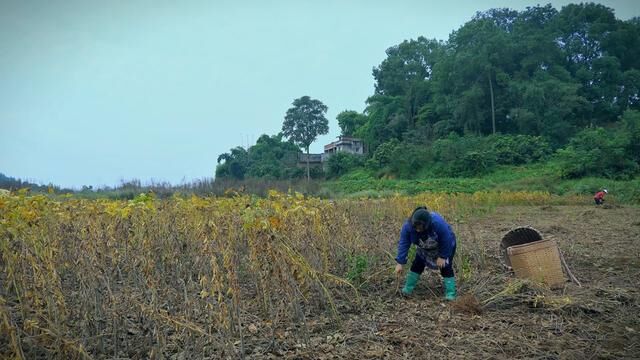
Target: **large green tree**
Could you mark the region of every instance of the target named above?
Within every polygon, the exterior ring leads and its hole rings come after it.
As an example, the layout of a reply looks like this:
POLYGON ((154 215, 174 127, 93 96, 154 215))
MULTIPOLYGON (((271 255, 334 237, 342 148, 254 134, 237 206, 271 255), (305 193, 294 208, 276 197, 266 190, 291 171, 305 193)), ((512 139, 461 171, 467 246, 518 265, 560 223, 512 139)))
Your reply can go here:
POLYGON ((366 112, 375 114, 376 129, 384 128, 388 126, 393 128, 394 137, 399 137, 398 132, 411 131, 416 128, 422 106, 430 101, 432 97, 431 80, 436 65, 444 55, 445 47, 442 41, 420 37, 415 40, 406 40, 401 43, 386 50, 387 58, 377 67, 372 70, 375 81, 375 94, 367 102, 368 106, 366 112))
POLYGON ((303 96, 294 100, 292 104, 294 106, 287 110, 282 128, 283 135, 301 148, 306 150, 307 180, 310 180, 309 159, 309 148, 318 135, 323 135, 328 133, 328 121, 325 116, 328 107, 318 100, 310 98, 309 96, 303 96))
POLYGON ((613 122, 621 114, 622 110, 618 101, 622 75, 620 60, 608 52, 606 45, 612 50, 617 47, 611 38, 612 34, 623 35, 617 30, 621 23, 616 20, 613 10, 603 5, 592 3, 583 3, 579 4, 570 4, 562 8, 554 20, 554 29, 556 37, 556 42, 564 55, 567 69, 582 86, 579 90, 579 94, 585 97, 592 105, 589 122, 590 125, 602 125, 613 122))
POLYGON ((294 143, 287 141, 283 141, 283 135, 279 134, 271 136, 264 134, 259 137, 255 144, 246 149, 239 147, 233 148, 229 152, 219 155, 216 170, 216 178, 228 178, 238 180, 246 178, 289 179, 301 176, 303 172, 297 167, 298 157, 300 150, 294 143))
POLYGON ((355 111, 344 111, 339 113, 336 118, 341 129, 341 136, 354 136, 356 130, 362 126, 366 123, 367 119, 364 115, 359 113, 355 111))
POLYGON ((249 163, 249 156, 247 150, 244 148, 239 146, 232 149, 227 153, 220 154, 217 159, 218 166, 216 168, 216 178, 233 178, 239 180, 244 179, 249 163))
POLYGON ((515 15, 510 11, 497 11, 479 14, 473 19, 451 35, 449 46, 451 50, 449 59, 450 65, 446 73, 439 73, 440 89, 448 93, 448 100, 454 104, 454 118, 468 131, 479 134, 493 133, 497 131, 497 115, 504 119, 504 112, 497 114, 497 108, 502 100, 498 97, 502 92, 509 78, 509 74, 514 72, 516 49, 509 34, 515 15))
POLYGON ((249 150, 250 165, 248 171, 248 175, 255 178, 288 179, 296 176, 298 172, 297 164, 300 151, 296 145, 288 141, 283 141, 283 136, 281 133, 273 136, 263 135, 258 138, 255 145, 251 146, 249 150))

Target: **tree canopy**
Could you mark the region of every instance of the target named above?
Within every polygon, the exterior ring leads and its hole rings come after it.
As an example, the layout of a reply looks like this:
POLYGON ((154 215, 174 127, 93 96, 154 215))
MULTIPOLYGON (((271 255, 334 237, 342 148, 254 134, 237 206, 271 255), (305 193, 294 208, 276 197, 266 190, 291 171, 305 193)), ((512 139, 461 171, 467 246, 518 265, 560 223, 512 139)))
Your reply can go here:
POLYGON ((307 179, 310 179, 309 160, 309 148, 312 142, 316 139, 318 135, 323 135, 328 133, 328 121, 325 116, 328 107, 318 100, 310 98, 309 96, 303 96, 294 100, 292 104, 293 106, 287 110, 282 128, 282 134, 292 142, 301 148, 306 150, 307 158, 307 179))
POLYGON ((241 180, 247 177, 254 177, 273 179, 289 179, 298 177, 302 175, 302 171, 297 166, 299 150, 298 146, 288 141, 283 141, 282 133, 274 136, 263 135, 258 138, 256 144, 246 149, 240 147, 232 148, 229 153, 224 153, 218 156, 218 164, 216 168, 216 178, 228 178, 241 180))
MULTIPOLYGON (((387 58, 372 71, 375 82, 375 93, 367 99, 364 113, 343 112, 338 119, 349 132, 364 138, 372 158, 376 157, 378 147, 390 144, 384 148, 386 153, 397 144, 423 146, 417 150, 427 162, 438 139, 447 139, 451 133, 459 134, 459 139, 497 134, 508 134, 541 137, 554 151, 569 145, 573 137, 579 135, 585 140, 584 129, 600 127, 607 129, 619 127, 622 114, 628 110, 640 110, 640 20, 623 21, 615 18, 613 10, 597 3, 569 4, 558 11, 550 5, 529 7, 522 11, 495 9, 477 13, 473 18, 451 34, 446 43, 421 37, 416 40, 407 40, 387 50, 387 58)), ((620 136, 616 133, 604 132, 600 136, 620 136)), ((400 155, 391 162, 403 162, 400 155)))

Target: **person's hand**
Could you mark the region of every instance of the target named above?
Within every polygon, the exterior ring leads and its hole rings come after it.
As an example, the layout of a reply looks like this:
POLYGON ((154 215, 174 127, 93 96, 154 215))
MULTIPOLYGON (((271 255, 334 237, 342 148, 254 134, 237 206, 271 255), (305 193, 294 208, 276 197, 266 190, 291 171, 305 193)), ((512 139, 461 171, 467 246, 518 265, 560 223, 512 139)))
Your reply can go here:
POLYGON ((398 274, 402 274, 403 270, 403 265, 401 264, 397 264, 395 268, 395 273, 398 274))
POLYGON ((436 263, 437 267, 441 269, 445 267, 446 265, 446 260, 442 258, 438 257, 436 263))

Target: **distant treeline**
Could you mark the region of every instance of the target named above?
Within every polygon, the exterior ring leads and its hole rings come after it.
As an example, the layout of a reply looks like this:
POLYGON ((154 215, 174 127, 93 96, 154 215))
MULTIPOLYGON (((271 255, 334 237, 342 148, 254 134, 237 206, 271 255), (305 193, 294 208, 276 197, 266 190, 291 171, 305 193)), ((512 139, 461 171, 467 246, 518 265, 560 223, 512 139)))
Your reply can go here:
POLYGON ((83 186, 79 189, 62 188, 55 185, 43 185, 10 177, 0 173, 0 188, 15 192, 25 188, 32 193, 48 193, 54 195, 72 194, 85 198, 102 198, 130 200, 143 193, 152 193, 159 198, 167 198, 175 195, 222 196, 234 196, 238 194, 254 194, 260 196, 266 196, 269 190, 277 190, 282 192, 297 191, 307 194, 321 195, 321 184, 316 181, 307 182, 302 179, 286 180, 272 180, 251 178, 240 181, 232 179, 220 179, 216 181, 212 178, 197 179, 188 183, 173 185, 167 182, 154 182, 144 183, 136 179, 123 181, 117 186, 107 186, 96 188, 92 186, 83 186))
MULTIPOLYGON (((386 50, 387 58, 373 70, 375 93, 368 98, 364 112, 343 111, 337 117, 343 135, 362 138, 369 149, 366 158, 343 154, 330 159, 325 174, 316 169, 316 176, 336 177, 359 168, 376 175, 407 178, 426 176, 474 176, 489 172, 498 164, 517 164, 554 160, 562 177, 602 176, 612 178, 629 178, 638 174, 640 155, 640 18, 623 21, 616 18, 612 9, 593 3, 567 5, 559 11, 550 5, 529 7, 522 11, 494 9, 479 13, 443 41, 422 37, 405 41, 386 50)), ((282 179, 301 177, 302 173, 286 155, 298 151, 294 144, 283 141, 281 135, 265 136, 249 149, 236 148, 218 159, 217 178, 240 179, 248 177, 282 179)))
POLYGON ((0 172, 0 189, 4 189, 8 190, 13 191, 26 188, 30 189, 36 192, 71 192, 74 190, 68 189, 64 189, 56 185, 51 185, 53 184, 46 185, 34 183, 30 181, 12 177, 6 175, 0 172))

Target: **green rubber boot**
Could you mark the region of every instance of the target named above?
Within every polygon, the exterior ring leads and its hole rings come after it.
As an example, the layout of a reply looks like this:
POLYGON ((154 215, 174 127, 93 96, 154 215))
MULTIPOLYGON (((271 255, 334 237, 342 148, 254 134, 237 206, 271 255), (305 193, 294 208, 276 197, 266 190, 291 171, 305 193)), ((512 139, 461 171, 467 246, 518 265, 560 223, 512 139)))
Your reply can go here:
POLYGON ((446 277, 448 278, 443 278, 443 281, 445 293, 445 299, 449 301, 455 300, 456 298, 456 282, 455 277, 446 277))
POLYGON ((419 279, 420 275, 419 273, 414 273, 416 272, 409 271, 407 274, 405 284, 401 292, 405 295, 409 295, 413 292, 416 285, 419 279))

